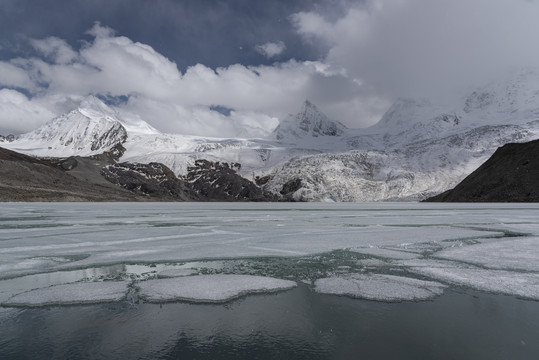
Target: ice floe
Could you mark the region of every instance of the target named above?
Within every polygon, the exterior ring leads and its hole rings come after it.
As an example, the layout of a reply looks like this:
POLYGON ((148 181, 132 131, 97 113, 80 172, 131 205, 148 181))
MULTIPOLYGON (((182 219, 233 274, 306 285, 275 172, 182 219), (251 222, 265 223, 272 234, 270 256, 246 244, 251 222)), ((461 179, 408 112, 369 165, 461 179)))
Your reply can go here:
POLYGON ((157 273, 157 277, 160 278, 171 278, 187 276, 193 275, 197 274, 197 271, 193 269, 183 269, 179 268, 181 269, 170 269, 161 271, 157 273))
POLYGON ((503 269, 533 271, 539 271, 539 238, 534 237, 532 238, 510 238, 509 240, 478 244, 474 245, 448 249, 437 253, 435 257, 454 260, 481 265, 493 269, 503 269))
POLYGON ((535 273, 526 273, 498 270, 490 270, 472 267, 462 266, 458 267, 442 266, 438 267, 435 263, 433 267, 421 267, 411 268, 410 270, 419 274, 445 282, 457 285, 470 287, 479 290, 518 296, 530 299, 539 300, 539 274, 535 273))
POLYGON ((149 302, 161 302, 180 301, 203 302, 209 303, 220 302, 225 302, 244 295, 258 293, 266 293, 289 289, 298 285, 295 282, 267 277, 244 275, 201 275, 197 276, 189 276, 166 279, 150 280, 138 283, 139 292, 139 296, 143 299, 149 302))
POLYGON ((332 277, 319 279, 314 282, 316 292, 324 294, 328 294, 341 295, 364 299, 393 302, 402 301, 413 301, 429 299, 441 295, 446 286, 440 283, 431 281, 426 281, 405 277, 380 274, 353 274, 343 277, 332 277))
POLYGON ((125 281, 106 281, 104 282, 84 282, 58 285, 36 289, 21 293, 13 296, 3 303, 2 306, 36 307, 40 306, 59 305, 86 304, 93 303, 112 302, 119 301, 125 298, 128 288, 129 282, 125 281))

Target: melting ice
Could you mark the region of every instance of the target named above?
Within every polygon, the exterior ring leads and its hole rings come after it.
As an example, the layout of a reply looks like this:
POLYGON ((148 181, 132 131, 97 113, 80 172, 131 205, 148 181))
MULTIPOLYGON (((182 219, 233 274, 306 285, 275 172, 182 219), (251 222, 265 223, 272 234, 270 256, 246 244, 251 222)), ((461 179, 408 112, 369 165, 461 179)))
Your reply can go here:
POLYGON ((33 306, 141 299, 145 301, 224 301, 252 293, 289 289, 301 281, 317 292, 384 301, 420 300, 440 295, 446 287, 456 285, 539 300, 539 204, 424 204, 420 203, 276 204, 201 203, 71 204, 6 203, 0 210, 0 302, 5 306, 33 306))

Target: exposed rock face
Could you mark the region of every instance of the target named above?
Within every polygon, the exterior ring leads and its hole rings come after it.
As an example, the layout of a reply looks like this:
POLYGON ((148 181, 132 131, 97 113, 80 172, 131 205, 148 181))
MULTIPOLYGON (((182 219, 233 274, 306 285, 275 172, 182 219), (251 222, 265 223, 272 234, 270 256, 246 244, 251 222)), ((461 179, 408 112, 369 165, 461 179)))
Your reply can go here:
POLYGON ((197 160, 194 167, 189 167, 186 179, 189 187, 196 195, 201 200, 224 201, 273 201, 277 200, 276 196, 270 194, 265 192, 259 187, 250 181, 238 175, 236 172, 242 165, 235 163, 230 164, 226 163, 213 162, 206 160, 197 160))
POLYGON ((125 189, 138 194, 165 200, 185 201, 190 199, 189 192, 182 180, 178 179, 174 173, 169 168, 162 164, 158 163, 143 164, 121 163, 105 166, 102 170, 102 175, 109 181, 125 189))
POLYGON ((141 164, 135 163, 117 163, 113 152, 86 157, 74 156, 63 158, 42 159, 25 155, 5 149, 0 148, 0 201, 277 201, 278 197, 264 191, 258 186, 235 173, 240 169, 241 164, 215 163, 205 160, 198 160, 195 166, 190 168, 186 178, 179 178, 167 167, 160 163, 141 164))
POLYGON ((539 202, 539 140, 529 142, 518 144, 512 143, 502 146, 483 164, 454 188, 427 200, 433 202, 539 202))
POLYGON ((302 180, 299 178, 295 178, 283 184, 282 190, 280 190, 280 194, 283 196, 283 200, 291 201, 295 201, 294 197, 294 193, 300 189, 302 188, 302 180))
POLYGON ((15 136, 11 134, 10 135, 4 136, 5 135, 0 135, 0 142, 13 142, 15 140, 15 136))

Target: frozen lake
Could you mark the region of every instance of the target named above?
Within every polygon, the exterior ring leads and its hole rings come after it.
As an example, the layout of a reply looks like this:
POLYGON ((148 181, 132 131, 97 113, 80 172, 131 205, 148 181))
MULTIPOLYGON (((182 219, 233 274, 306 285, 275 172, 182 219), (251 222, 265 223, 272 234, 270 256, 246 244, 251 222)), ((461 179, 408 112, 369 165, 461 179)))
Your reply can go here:
POLYGON ((2 203, 0 215, 0 358, 43 357, 130 358, 300 357, 321 358, 363 356, 370 357, 427 358, 522 359, 539 357, 539 206, 535 204, 309 203, 106 203, 56 204, 42 203, 2 203))

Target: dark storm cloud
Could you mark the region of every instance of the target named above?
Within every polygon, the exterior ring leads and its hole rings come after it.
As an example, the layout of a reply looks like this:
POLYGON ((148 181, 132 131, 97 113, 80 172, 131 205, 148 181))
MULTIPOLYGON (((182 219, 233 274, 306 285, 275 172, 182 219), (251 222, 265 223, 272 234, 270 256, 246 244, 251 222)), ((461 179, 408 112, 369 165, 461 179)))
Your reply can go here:
POLYGON ((273 61, 257 51, 257 46, 267 43, 282 41, 286 46, 286 52, 279 60, 294 58, 298 60, 315 60, 324 58, 327 48, 303 41, 290 22, 290 16, 299 11, 321 11, 329 17, 341 14, 343 10, 342 2, 334 0, 280 0, 264 1, 242 0, 229 1, 213 0, 2 0, 0 16, 0 56, 4 59, 19 55, 28 56, 33 49, 21 42, 21 38, 42 38, 52 36, 64 39, 75 49, 80 47, 80 40, 86 30, 92 27, 96 21, 135 41, 151 45, 157 51, 175 62, 182 71, 188 66, 200 63, 213 68, 238 63, 245 65, 269 64, 273 61))

